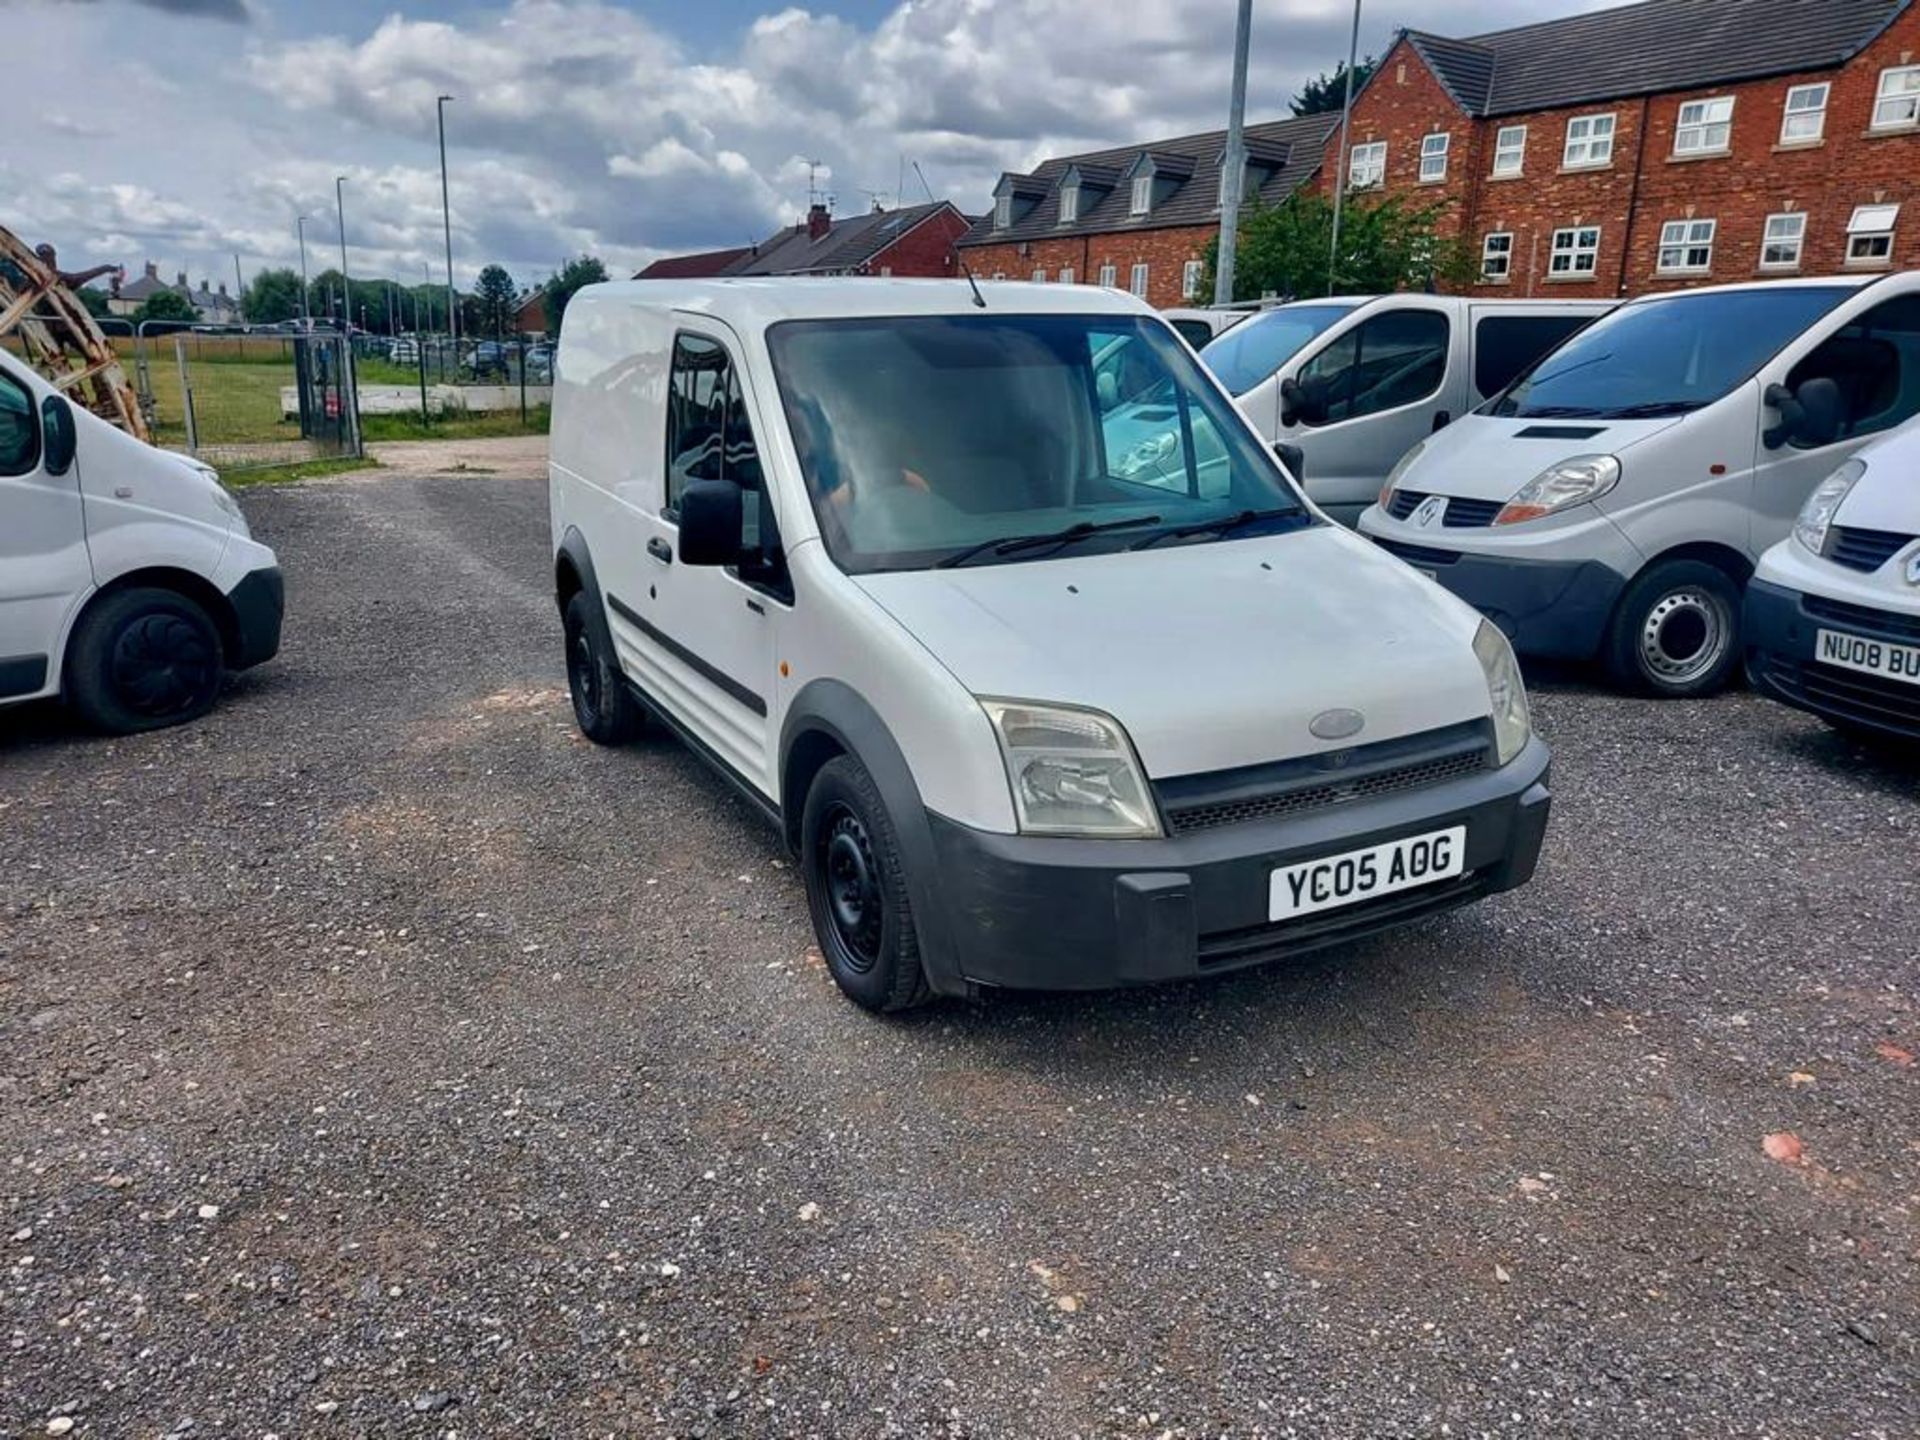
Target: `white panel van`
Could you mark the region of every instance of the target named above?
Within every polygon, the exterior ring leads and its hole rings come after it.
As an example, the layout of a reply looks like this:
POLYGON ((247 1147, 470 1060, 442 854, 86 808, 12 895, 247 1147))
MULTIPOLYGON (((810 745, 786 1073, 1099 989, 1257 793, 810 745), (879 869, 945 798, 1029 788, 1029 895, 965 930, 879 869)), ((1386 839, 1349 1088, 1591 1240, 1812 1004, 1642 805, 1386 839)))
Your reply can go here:
POLYGON ((1760 554, 1783 538, 1810 492, 1859 446, 1920 412, 1920 273, 1780 280, 1643 297, 1623 305, 1536 364, 1504 393, 1405 456, 1359 528, 1495 620, 1523 654, 1603 662, 1621 687, 1669 697, 1709 693, 1728 681, 1740 662, 1741 593, 1760 554))
POLYGON ((44 379, 11 355, 0 351, 0 705, 61 696, 86 724, 114 734, 148 730, 197 718, 213 706, 226 671, 257 665, 277 653, 283 613, 283 581, 272 550, 252 539, 240 507, 211 469, 189 458, 147 446, 72 404, 44 379))
POLYGON ((1858 734, 1920 742, 1920 419, 1853 454, 1816 487, 1794 524, 1791 536, 1765 552, 1747 589, 1744 630, 1748 673, 1758 690, 1858 734))
POLYGON ((1408 449, 1502 389, 1530 363, 1611 307, 1611 301, 1487 301, 1421 293, 1292 302, 1265 310, 1213 340, 1201 355, 1269 442, 1296 447, 1307 492, 1324 511, 1349 526, 1374 499, 1386 475, 1408 449))
POLYGON ((855 279, 739 280, 594 285, 570 302, 559 342, 550 471, 554 573, 576 721, 595 742, 623 742, 649 717, 677 732, 780 829, 797 855, 826 966, 849 997, 878 1010, 989 986, 1071 989, 1199 976, 1298 954, 1516 886, 1532 875, 1549 809, 1546 747, 1530 734, 1524 693, 1505 641, 1469 609, 1317 512, 1184 342, 1138 299, 1090 287, 855 279))

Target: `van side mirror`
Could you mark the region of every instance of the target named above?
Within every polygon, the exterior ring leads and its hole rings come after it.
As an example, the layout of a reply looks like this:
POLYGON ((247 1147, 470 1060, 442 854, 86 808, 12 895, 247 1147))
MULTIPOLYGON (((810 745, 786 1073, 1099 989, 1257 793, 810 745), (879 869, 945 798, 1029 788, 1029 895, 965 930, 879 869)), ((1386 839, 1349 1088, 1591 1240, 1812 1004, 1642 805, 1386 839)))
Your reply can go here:
POLYGON ((1762 439, 1766 449, 1777 449, 1792 441, 1812 449, 1833 443, 1839 436, 1842 425, 1842 396, 1837 382, 1827 377, 1813 377, 1793 389, 1778 383, 1767 386, 1763 396, 1764 403, 1780 412, 1780 422, 1763 433, 1762 439))
POLYGON ((58 476, 66 474, 74 462, 77 446, 76 422, 70 402, 63 397, 50 395, 42 404, 43 445, 42 450, 42 465, 47 475, 58 476))
POLYGON ((1273 447, 1274 452, 1283 465, 1296 481, 1304 481, 1305 473, 1304 451, 1301 446, 1285 442, 1276 442, 1273 447))
POLYGON ((742 557, 743 503, 741 487, 726 481, 693 481, 680 493, 678 509, 678 557, 682 563, 698 566, 722 566, 738 564, 742 557))
POLYGON ((1298 423, 1317 425, 1325 423, 1328 418, 1330 386, 1325 377, 1313 376, 1303 380, 1290 377, 1281 383, 1282 423, 1289 426, 1298 423))

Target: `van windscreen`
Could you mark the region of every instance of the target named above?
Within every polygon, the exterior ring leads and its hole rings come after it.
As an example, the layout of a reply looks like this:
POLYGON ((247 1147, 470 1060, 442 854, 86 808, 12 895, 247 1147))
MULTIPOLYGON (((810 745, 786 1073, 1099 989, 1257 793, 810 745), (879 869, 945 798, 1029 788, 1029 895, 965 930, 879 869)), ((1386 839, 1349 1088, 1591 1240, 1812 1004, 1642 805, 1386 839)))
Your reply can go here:
POLYGON ((1203 543, 1310 524, 1310 515, 1271 455, 1204 375, 1191 351, 1157 320, 1116 315, 943 315, 783 322, 769 329, 768 341, 788 426, 828 552, 849 573, 1032 560, 1147 544, 1203 543))
POLYGON ((1758 289, 1676 295, 1616 309, 1542 359, 1485 408, 1484 413, 1501 417, 1627 419, 1679 415, 1711 404, 1751 377, 1768 359, 1852 291, 1851 287, 1777 285, 1758 289))
POLYGON ((1308 343, 1354 310, 1358 302, 1287 306, 1262 313, 1233 327, 1202 349, 1201 358, 1226 388, 1238 397, 1269 378, 1308 343))

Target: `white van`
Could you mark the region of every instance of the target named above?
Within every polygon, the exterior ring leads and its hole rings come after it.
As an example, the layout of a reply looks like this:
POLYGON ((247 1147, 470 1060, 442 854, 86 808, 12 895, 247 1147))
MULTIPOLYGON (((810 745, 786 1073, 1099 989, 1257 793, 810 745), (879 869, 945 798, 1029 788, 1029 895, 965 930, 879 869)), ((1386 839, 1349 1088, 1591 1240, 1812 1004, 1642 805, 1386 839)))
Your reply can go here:
POLYGON ((226 672, 270 659, 278 650, 283 608, 283 580, 272 550, 252 541, 241 509, 211 469, 185 457, 149 447, 77 407, 14 356, 0 351, 0 706, 59 695, 92 727, 115 734, 149 730, 196 718, 212 707, 226 672))
POLYGON ((1496 620, 1521 653, 1580 660, 1599 657, 1624 688, 1668 696, 1707 694, 1728 681, 1739 663, 1740 594, 1760 554, 1784 537, 1810 491, 1858 447, 1920 411, 1920 273, 1761 282, 1652 296, 1626 303, 1541 361, 1499 397, 1406 455, 1360 529, 1496 620))
POLYGON ((1207 307, 1173 307, 1161 311, 1162 318, 1193 348, 1200 350, 1220 335, 1248 318, 1250 311, 1242 309, 1207 307))
POLYGON ((1748 672, 1756 689, 1854 732, 1920 741, 1920 419, 1860 450, 1819 484, 1800 513, 1791 536, 1764 553, 1746 591, 1744 628, 1748 672))
POLYGON ((1491 301, 1422 294, 1393 294, 1294 302, 1266 310, 1229 330, 1202 350, 1202 358, 1269 442, 1297 448, 1307 492, 1324 511, 1348 526, 1372 503, 1391 468, 1412 446, 1501 390, 1528 365, 1609 308, 1611 301, 1491 301))
POLYGON ((1087 288, 966 282, 740 279, 593 285, 570 302, 559 344, 550 473, 555 575, 576 719, 589 739, 618 743, 658 716, 774 822, 797 853, 826 965, 850 998, 877 1010, 984 986, 1082 988, 1201 975, 1300 953, 1519 885, 1532 874, 1548 813, 1547 767, 1506 642, 1470 610, 1317 513, 1184 343, 1137 299, 1087 288), (1143 434, 1139 392, 1171 416, 1172 447, 1143 434))

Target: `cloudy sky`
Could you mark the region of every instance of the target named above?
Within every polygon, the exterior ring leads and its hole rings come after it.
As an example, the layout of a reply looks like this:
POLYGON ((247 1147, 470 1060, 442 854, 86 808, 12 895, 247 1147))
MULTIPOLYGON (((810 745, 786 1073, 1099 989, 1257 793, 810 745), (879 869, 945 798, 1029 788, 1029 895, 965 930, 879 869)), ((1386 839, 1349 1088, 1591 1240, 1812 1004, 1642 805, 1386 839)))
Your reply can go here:
MULTIPOLYGON (((236 251, 245 270, 296 262, 295 217, 305 212, 314 268, 337 260, 334 177, 345 175, 352 270, 414 278, 443 263, 434 97, 447 92, 455 273, 463 287, 491 260, 528 285, 583 249, 629 269, 664 253, 748 243, 805 211, 810 158, 843 212, 898 190, 904 160, 918 160, 935 191, 979 212, 998 173, 1063 150, 1116 144, 1224 124, 1235 0, 824 0, 784 8, 775 0, 516 0, 430 4, 375 0, 0 0, 0 31, 10 60, 0 161, 0 224, 59 245, 63 266, 113 260, 231 281, 236 251)), ((1348 0, 1256 0, 1249 118, 1279 117, 1299 83, 1345 56, 1348 0)), ((1367 0, 1361 48, 1379 50, 1403 24, 1459 35, 1595 7, 1609 0, 1367 0)), ((907 200, 922 198, 908 168, 907 200)))

